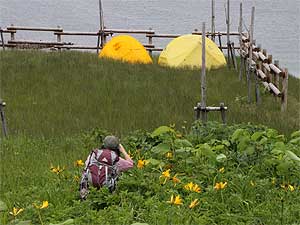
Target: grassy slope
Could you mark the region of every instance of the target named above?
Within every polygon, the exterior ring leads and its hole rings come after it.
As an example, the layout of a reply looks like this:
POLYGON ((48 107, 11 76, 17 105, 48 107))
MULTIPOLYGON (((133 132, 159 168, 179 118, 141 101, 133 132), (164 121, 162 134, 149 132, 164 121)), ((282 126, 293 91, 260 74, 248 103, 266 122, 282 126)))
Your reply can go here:
MULTIPOLYGON (((124 134, 136 129, 151 129, 162 124, 176 123, 180 127, 183 121, 191 122, 194 118, 193 108, 200 99, 200 71, 176 70, 155 65, 130 65, 112 61, 100 60, 94 54, 74 52, 54 53, 12 51, 0 52, 1 90, 0 97, 7 102, 6 114, 8 122, 8 126, 10 134, 23 133, 30 135, 60 136, 64 134, 69 135, 98 126, 107 129, 112 132, 124 134)), ((229 107, 228 118, 229 123, 251 122, 264 124, 277 129, 281 132, 287 133, 300 128, 300 103, 299 94, 300 80, 293 77, 289 78, 289 86, 288 111, 282 115, 280 111, 280 103, 275 101, 271 94, 263 94, 263 103, 259 108, 254 104, 246 104, 247 96, 245 80, 241 83, 234 71, 225 68, 208 73, 208 105, 215 106, 223 101, 229 107)), ((220 120, 220 115, 216 113, 209 113, 209 120, 220 120)))

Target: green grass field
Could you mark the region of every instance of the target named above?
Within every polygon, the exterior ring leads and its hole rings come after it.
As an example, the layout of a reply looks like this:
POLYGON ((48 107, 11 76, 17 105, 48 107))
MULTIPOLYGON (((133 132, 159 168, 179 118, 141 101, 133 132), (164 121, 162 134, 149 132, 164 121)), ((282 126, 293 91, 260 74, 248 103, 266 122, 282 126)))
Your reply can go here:
MULTIPOLYGON (((155 65, 132 65, 106 60, 99 60, 95 54, 74 52, 66 52, 60 53, 54 52, 0 51, 1 88, 0 97, 8 103, 5 110, 10 135, 19 134, 50 137, 76 134, 83 130, 89 130, 95 127, 100 127, 121 135, 137 129, 152 129, 163 124, 175 124, 181 127, 183 121, 192 122, 194 118, 193 108, 201 99, 200 78, 201 74, 199 70, 176 70, 155 65)), ((257 107, 255 103, 247 104, 247 87, 245 79, 240 83, 236 71, 225 68, 208 72, 207 77, 207 104, 211 106, 219 106, 220 102, 224 102, 229 108, 227 119, 229 124, 238 123, 245 123, 264 124, 277 129, 281 132, 287 134, 300 128, 300 79, 289 77, 288 110, 285 114, 280 112, 280 99, 275 100, 271 94, 262 92, 262 104, 257 107)), ((209 120, 221 120, 219 113, 209 113, 209 120)))
POLYGON ((152 65, 131 65, 108 60, 99 60, 95 54, 78 52, 0 51, 0 96, 7 104, 5 110, 9 134, 9 138, 4 138, 0 130, 0 224, 17 225, 39 224, 46 225, 91 224, 132 225, 169 224, 173 225, 240 224, 262 225, 273 224, 297 224, 300 220, 300 169, 300 79, 289 77, 288 111, 283 114, 280 110, 280 100, 276 101, 272 95, 261 90, 262 102, 260 106, 247 103, 247 87, 245 79, 240 83, 236 72, 227 68, 211 71, 207 74, 208 105, 217 106, 223 101, 229 108, 227 115, 227 126, 217 122, 221 120, 219 113, 209 113, 208 124, 194 123, 193 107, 201 100, 200 71, 183 69, 178 70, 152 65), (85 160, 91 149, 100 146, 104 136, 111 133, 120 135, 122 143, 132 156, 136 166, 121 176, 115 194, 110 194, 104 187, 99 191, 92 189, 86 201, 80 201, 78 190, 82 166, 76 164, 77 160, 85 160), (139 160, 147 160, 147 165, 137 168, 139 160), (49 204, 41 208, 43 201, 49 204))

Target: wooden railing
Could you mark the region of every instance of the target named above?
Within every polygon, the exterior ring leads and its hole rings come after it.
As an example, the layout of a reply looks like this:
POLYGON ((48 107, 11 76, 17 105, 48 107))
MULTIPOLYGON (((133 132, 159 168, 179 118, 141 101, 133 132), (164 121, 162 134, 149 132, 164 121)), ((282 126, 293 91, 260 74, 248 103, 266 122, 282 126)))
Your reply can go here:
MULTIPOLYGON (((107 42, 109 38, 117 34, 128 34, 141 35, 149 41, 143 44, 146 49, 152 54, 153 51, 162 51, 165 47, 158 47, 153 43, 154 39, 169 38, 175 38, 181 36, 180 34, 158 34, 153 30, 151 28, 147 30, 137 30, 115 29, 110 29, 106 28, 102 31, 92 32, 65 31, 61 27, 53 28, 31 27, 26 27, 10 25, 5 29, 0 29, 1 34, 10 34, 10 38, 6 38, 7 41, 3 40, 3 50, 5 47, 12 48, 28 48, 49 49, 53 50, 70 49, 93 50, 97 50, 101 49, 103 45, 107 42), (17 31, 45 32, 52 32, 56 37, 56 41, 43 41, 21 40, 17 40, 16 37, 17 31), (90 46, 79 45, 72 42, 63 42, 63 36, 90 36, 99 37, 103 34, 103 42, 98 45, 90 46)), ((220 50, 227 49, 226 45, 222 45, 221 37, 227 34, 226 32, 214 32, 216 33, 207 32, 206 35, 208 37, 219 37, 219 46, 220 50)), ((192 33, 196 35, 201 35, 201 32, 198 32, 196 28, 192 33)), ((229 35, 236 36, 240 33, 233 32, 229 35)), ((239 49, 239 47, 235 47, 235 49, 239 49)))
POLYGON ((276 99, 281 98, 281 111, 286 111, 287 107, 288 89, 288 70, 279 67, 279 61, 275 60, 273 63, 272 55, 268 55, 266 49, 262 49, 261 45, 256 45, 254 40, 250 44, 250 37, 243 34, 241 34, 241 38, 242 42, 240 53, 241 58, 240 75, 240 81, 242 78, 243 70, 248 73, 247 77, 248 89, 248 98, 251 102, 251 85, 250 81, 252 71, 255 75, 255 81, 256 79, 255 88, 255 98, 257 103, 260 103, 261 99, 260 100, 259 88, 256 81, 261 81, 261 83, 265 88, 267 90, 274 95, 276 99))

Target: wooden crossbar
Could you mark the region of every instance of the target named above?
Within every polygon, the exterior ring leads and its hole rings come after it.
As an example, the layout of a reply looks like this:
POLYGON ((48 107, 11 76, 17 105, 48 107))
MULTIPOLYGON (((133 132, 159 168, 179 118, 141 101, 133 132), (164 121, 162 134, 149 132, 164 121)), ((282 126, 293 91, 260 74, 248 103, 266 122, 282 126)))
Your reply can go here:
POLYGON ((28 31, 43 31, 50 32, 52 31, 57 32, 61 32, 64 30, 61 28, 48 28, 32 27, 28 27, 14 26, 10 26, 6 28, 8 29, 6 30, 13 31, 21 30, 28 31))

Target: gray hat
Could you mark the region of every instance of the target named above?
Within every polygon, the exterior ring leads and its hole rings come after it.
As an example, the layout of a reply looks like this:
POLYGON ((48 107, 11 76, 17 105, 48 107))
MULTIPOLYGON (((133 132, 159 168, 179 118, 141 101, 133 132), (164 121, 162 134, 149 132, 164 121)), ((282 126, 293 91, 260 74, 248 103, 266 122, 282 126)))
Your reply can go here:
POLYGON ((104 139, 103 143, 104 147, 104 148, 108 149, 115 150, 119 148, 119 139, 117 137, 113 136, 106 136, 104 139))

